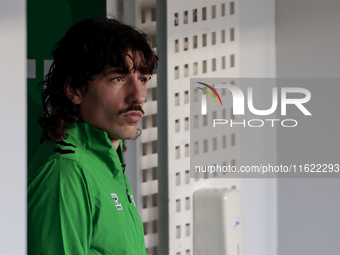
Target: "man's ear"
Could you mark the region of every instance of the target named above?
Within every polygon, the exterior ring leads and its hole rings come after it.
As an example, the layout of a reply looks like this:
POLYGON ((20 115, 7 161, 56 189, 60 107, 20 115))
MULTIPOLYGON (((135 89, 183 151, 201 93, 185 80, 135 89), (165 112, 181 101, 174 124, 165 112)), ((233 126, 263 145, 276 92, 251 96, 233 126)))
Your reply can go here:
POLYGON ((72 88, 70 82, 71 84, 71 76, 69 75, 66 79, 65 83, 64 84, 64 88, 66 96, 67 96, 72 103, 77 105, 81 103, 81 96, 82 96, 79 89, 76 89, 76 90, 72 88))

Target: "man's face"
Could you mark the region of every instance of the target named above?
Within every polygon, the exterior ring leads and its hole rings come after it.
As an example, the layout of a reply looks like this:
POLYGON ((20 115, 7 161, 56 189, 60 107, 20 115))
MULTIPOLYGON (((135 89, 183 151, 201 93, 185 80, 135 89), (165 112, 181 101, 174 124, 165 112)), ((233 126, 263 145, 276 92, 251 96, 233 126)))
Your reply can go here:
MULTIPOLYGON (((126 56, 126 60, 129 66, 130 73, 125 73, 118 67, 113 67, 107 66, 102 73, 95 76, 93 81, 88 81, 88 90, 84 96, 80 95, 81 101, 79 108, 80 116, 84 122, 91 124, 99 129, 107 132, 111 140, 128 139, 134 138, 136 134, 139 121, 144 113, 142 109, 144 103, 147 95, 146 83, 150 76, 149 74, 143 73, 137 70, 134 73, 133 66, 133 62, 129 56, 126 56)), ((141 54, 137 54, 138 57, 137 62, 138 66, 141 66, 143 59, 141 54)), ((128 52, 128 55, 132 56, 131 52, 128 52)))

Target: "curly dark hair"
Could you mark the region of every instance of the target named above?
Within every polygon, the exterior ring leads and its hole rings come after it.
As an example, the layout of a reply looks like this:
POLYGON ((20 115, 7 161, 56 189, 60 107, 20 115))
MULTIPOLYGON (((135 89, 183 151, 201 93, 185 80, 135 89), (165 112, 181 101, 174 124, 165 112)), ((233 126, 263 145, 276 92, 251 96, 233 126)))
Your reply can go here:
POLYGON ((72 123, 79 120, 79 105, 73 104, 66 95, 64 88, 64 84, 67 78, 71 78, 70 86, 74 89, 79 89, 83 95, 87 92, 88 87, 87 82, 94 79, 94 75, 100 74, 107 65, 129 71, 129 67, 125 58, 129 49, 132 53, 133 69, 137 70, 136 55, 139 51, 143 54, 144 64, 143 68, 151 74, 157 67, 158 58, 156 53, 152 49, 149 44, 149 39, 145 33, 131 26, 121 23, 115 19, 103 18, 93 18, 84 20, 74 25, 69 29, 64 37, 53 47, 52 52, 54 60, 44 81, 39 83, 38 87, 43 86, 42 93, 43 113, 38 121, 43 130, 42 139, 47 138, 57 142, 65 139, 65 131, 71 127, 72 123))

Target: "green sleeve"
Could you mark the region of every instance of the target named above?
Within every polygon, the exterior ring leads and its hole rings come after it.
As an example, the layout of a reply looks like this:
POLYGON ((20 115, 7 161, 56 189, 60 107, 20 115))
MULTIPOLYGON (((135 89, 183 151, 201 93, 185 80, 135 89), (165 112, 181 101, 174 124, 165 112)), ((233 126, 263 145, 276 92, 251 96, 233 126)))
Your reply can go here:
POLYGON ((35 175, 35 177, 28 187, 28 255, 87 255, 90 246, 92 233, 92 210, 91 195, 89 192, 89 184, 86 179, 82 169, 72 160, 61 156, 46 163, 35 175))

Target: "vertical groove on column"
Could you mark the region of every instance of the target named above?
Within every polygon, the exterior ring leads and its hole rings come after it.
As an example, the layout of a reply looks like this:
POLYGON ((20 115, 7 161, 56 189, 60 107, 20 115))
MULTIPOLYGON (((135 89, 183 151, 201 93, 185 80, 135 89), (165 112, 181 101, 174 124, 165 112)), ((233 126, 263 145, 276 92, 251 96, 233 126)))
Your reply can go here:
POLYGON ((158 187, 159 229, 159 254, 169 254, 169 230, 168 213, 169 215, 168 206, 168 120, 167 107, 168 103, 167 96, 167 28, 167 4, 167 0, 157 0, 156 4, 157 28, 156 27, 157 35, 157 52, 160 59, 157 71, 157 95, 158 103, 157 107, 158 117, 157 121, 158 131, 158 168, 159 172, 158 187))

